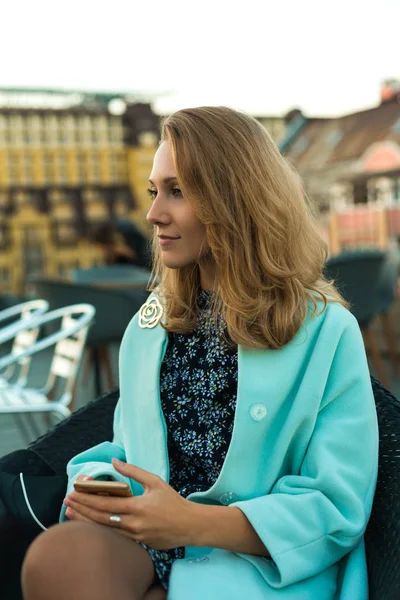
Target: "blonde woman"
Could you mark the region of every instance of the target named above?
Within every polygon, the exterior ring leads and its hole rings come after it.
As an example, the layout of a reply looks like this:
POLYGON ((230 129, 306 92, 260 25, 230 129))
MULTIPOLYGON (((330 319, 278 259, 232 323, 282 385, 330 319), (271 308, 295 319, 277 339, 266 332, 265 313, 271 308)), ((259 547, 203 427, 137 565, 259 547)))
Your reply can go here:
POLYGON ((154 227, 154 259, 157 288, 129 325, 120 349, 120 399, 115 413, 113 442, 101 444, 75 457, 68 465, 69 485, 60 520, 65 521, 41 535, 29 549, 21 575, 25 600, 51 600, 56 587, 59 600, 162 600, 267 600, 367 600, 368 594, 363 536, 371 509, 377 473, 378 435, 375 408, 364 349, 358 325, 333 285, 322 278, 326 253, 295 176, 264 129, 251 116, 226 108, 203 107, 179 111, 165 120, 150 179, 148 220, 154 227), (129 499, 73 492, 73 481, 84 476, 127 482, 135 495, 129 499))

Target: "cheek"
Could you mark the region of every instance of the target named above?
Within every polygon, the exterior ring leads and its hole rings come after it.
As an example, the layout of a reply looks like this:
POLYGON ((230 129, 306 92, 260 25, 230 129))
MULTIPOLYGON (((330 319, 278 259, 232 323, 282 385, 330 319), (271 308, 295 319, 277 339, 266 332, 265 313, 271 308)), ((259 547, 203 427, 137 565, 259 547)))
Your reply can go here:
POLYGON ((206 229, 204 225, 200 223, 193 226, 190 232, 188 232, 187 243, 198 253, 205 248, 206 242, 206 229))
POLYGON ((185 214, 180 214, 180 222, 178 227, 187 244, 200 245, 205 242, 206 232, 206 227, 197 217, 194 211, 192 209, 189 211, 185 211, 185 214))

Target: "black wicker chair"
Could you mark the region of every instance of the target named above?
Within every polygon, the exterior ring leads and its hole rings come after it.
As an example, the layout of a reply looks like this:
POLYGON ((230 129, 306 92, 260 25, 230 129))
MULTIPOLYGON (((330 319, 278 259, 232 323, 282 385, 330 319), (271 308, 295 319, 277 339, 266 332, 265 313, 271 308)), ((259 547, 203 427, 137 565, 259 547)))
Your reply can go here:
MULTIPOLYGON (((370 600, 400 600, 400 402, 377 381, 372 378, 372 382, 377 409, 380 433, 380 448, 378 484, 372 514, 365 536, 370 588, 370 600)), ((29 446, 28 450, 19 450, 0 459, 0 472, 17 473, 21 470, 26 474, 46 477, 65 476, 65 465, 71 457, 93 445, 112 438, 112 416, 118 397, 118 390, 114 390, 75 413, 29 446)), ((41 530, 36 526, 28 527, 11 518, 3 501, 0 486, 0 563, 2 570, 0 581, 0 599, 5 600, 21 600, 19 576, 24 554, 29 544, 41 530)), ((63 496, 62 491, 56 505, 54 515, 58 515, 63 496)), ((52 522, 56 522, 56 516, 51 515, 52 522)))
MULTIPOLYGON (((118 388, 82 408, 56 426, 49 432, 37 440, 25 450, 18 450, 0 459, 0 474, 18 474, 20 471, 27 475, 51 479, 65 477, 65 485, 54 497, 54 510, 48 510, 48 521, 41 521, 47 526, 56 522, 64 495, 66 483, 65 471, 67 462, 75 455, 98 443, 112 439, 113 412, 119 395, 118 388)), ((0 600, 23 600, 20 585, 20 571, 24 555, 30 543, 42 530, 32 521, 28 525, 16 519, 11 515, 2 491, 2 482, 0 477, 0 600)), ((11 499, 17 504, 21 502, 20 496, 11 499)))
POLYGON ((366 533, 365 538, 370 590, 370 600, 400 600, 400 402, 381 384, 376 380, 372 378, 372 382, 378 417, 380 438, 378 482, 371 516, 366 533))

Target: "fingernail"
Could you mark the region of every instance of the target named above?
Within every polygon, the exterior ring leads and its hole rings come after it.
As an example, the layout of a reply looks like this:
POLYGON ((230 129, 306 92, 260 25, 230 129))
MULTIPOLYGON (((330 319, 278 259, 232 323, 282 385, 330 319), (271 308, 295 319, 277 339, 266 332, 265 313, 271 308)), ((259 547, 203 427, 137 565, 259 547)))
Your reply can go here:
POLYGON ((90 476, 84 476, 82 479, 82 481, 85 481, 90 479, 90 476))
POLYGON ((63 502, 64 505, 66 506, 70 506, 70 502, 68 498, 65 498, 63 502))
POLYGON ((74 512, 71 508, 67 508, 66 513, 65 513, 68 518, 72 518, 73 517, 75 513, 74 512))
POLYGON ((116 458, 113 459, 116 464, 120 465, 124 465, 126 463, 124 463, 118 459, 116 458))

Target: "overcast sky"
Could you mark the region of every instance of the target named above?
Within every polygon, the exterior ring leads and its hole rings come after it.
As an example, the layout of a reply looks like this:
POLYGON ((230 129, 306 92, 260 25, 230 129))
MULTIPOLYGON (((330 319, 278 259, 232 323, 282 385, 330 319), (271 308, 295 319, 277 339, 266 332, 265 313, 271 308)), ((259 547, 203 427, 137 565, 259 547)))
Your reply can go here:
POLYGON ((310 115, 336 115, 368 107, 378 102, 380 82, 383 78, 400 77, 400 0, 239 0, 140 0, 3 0, 1 4, 0 65, 0 87, 13 86, 62 88, 110 91, 150 91, 163 94, 154 104, 158 112, 165 113, 187 106, 222 104, 246 110, 254 114, 281 114, 297 105, 310 115))

